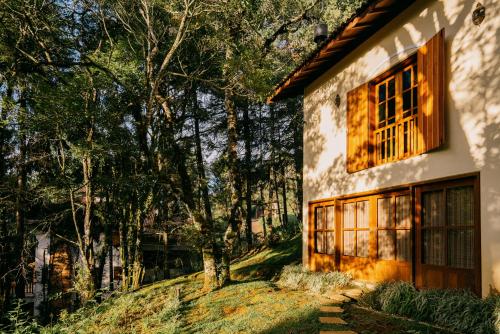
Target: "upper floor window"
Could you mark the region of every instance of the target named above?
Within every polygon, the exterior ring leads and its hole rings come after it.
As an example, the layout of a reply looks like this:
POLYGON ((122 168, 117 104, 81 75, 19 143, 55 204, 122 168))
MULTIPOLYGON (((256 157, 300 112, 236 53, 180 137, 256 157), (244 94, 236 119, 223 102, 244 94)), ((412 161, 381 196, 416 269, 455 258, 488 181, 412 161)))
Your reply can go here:
POLYGON ((374 79, 348 92, 347 97, 347 152, 346 159, 347 171, 351 173, 377 165, 403 159, 439 148, 444 142, 444 112, 445 80, 444 31, 443 29, 424 45, 418 49, 417 53, 374 79))
POLYGON ((403 158, 416 154, 418 151, 417 143, 418 113, 418 87, 416 58, 413 57, 409 59, 410 63, 394 71, 390 71, 388 77, 384 78, 379 82, 372 85, 375 95, 375 108, 371 108, 376 112, 372 116, 375 120, 374 138, 375 142, 374 149, 375 163, 376 165, 403 158))

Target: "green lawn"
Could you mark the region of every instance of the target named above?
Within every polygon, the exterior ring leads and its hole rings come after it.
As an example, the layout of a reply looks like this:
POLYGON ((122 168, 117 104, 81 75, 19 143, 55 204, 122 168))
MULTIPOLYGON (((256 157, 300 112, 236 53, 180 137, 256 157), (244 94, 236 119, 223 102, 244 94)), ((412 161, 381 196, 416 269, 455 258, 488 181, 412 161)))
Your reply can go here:
MULTIPOLYGON (((321 297, 309 295, 303 292, 280 289, 270 279, 279 273, 283 266, 300 261, 301 251, 301 242, 300 237, 280 244, 273 248, 266 248, 242 258, 232 265, 234 283, 222 289, 208 293, 201 292, 203 274, 199 273, 154 284, 132 293, 122 294, 97 305, 68 316, 51 329, 53 333, 209 333, 256 333, 260 334, 283 333, 318 333, 319 329, 335 329, 335 327, 321 327, 318 320, 320 303, 326 301, 321 297)), ((358 308, 353 305, 345 305, 346 313, 343 317, 350 323, 349 329, 353 329, 360 333, 440 333, 435 329, 409 321, 358 308)), ((47 332, 52 332, 49 326, 47 332)))

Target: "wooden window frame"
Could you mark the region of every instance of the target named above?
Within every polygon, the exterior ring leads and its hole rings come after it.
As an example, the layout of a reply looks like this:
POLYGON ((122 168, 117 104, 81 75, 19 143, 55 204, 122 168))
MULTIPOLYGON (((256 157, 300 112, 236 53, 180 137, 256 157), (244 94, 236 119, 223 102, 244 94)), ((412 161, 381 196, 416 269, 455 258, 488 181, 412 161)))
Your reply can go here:
POLYGON ((383 261, 410 262, 414 261, 412 252, 413 246, 413 231, 414 227, 412 206, 413 208, 413 197, 410 190, 401 190, 403 191, 389 192, 377 195, 374 194, 376 206, 375 210, 376 212, 375 222, 376 228, 376 241, 377 245, 376 249, 377 259, 383 261), (380 249, 379 240, 379 231, 393 231, 394 233, 393 242, 394 256, 390 259, 380 257, 379 253, 380 249), (409 226, 398 227, 397 222, 397 197, 409 196, 410 214, 409 216, 410 222, 409 226), (406 260, 402 260, 398 259, 397 231, 405 231, 409 232, 410 240, 410 257, 406 260), (388 227, 379 227, 379 218, 378 201, 382 199, 390 199, 391 203, 390 204, 392 208, 391 217, 392 224, 388 227))
POLYGON ((314 245, 313 246, 313 252, 316 254, 331 255, 335 255, 336 233, 336 207, 333 202, 330 202, 317 205, 312 208, 313 212, 313 217, 312 232, 314 245), (328 206, 332 208, 333 216, 333 229, 328 229, 327 222, 328 217, 327 214, 327 210, 328 206), (322 219, 323 217, 323 228, 318 230, 317 225, 317 210, 322 208, 323 212, 322 219), (333 252, 330 253, 328 250, 328 233, 333 233, 334 237, 333 252), (318 251, 317 242, 318 244, 317 233, 323 233, 323 252, 318 251))
POLYGON ((341 255, 345 257, 358 258, 371 258, 371 252, 370 237, 372 230, 370 224, 371 210, 371 206, 370 197, 364 198, 355 198, 343 201, 342 202, 340 211, 342 219, 341 237, 342 243, 342 250, 341 255), (358 228, 358 220, 357 205, 361 202, 368 202, 368 215, 369 219, 367 227, 358 228), (356 203, 355 204, 355 212, 354 227, 345 228, 345 222, 344 215, 345 205, 356 203), (358 231, 364 232, 368 232, 368 248, 366 256, 358 256, 358 231), (346 254, 345 251, 345 231, 350 232, 350 231, 354 232, 354 255, 346 254))
POLYGON ((418 100, 415 105, 415 98, 412 96, 419 93, 417 62, 417 54, 414 54, 406 59, 370 81, 369 87, 370 93, 369 105, 370 131, 369 139, 370 137, 371 156, 370 160, 374 166, 381 165, 391 162, 405 159, 419 154, 418 139, 418 100), (394 97, 389 97, 387 88, 386 89, 385 99, 381 102, 379 99, 378 88, 385 84, 386 88, 391 80, 394 80, 395 90, 394 97), (403 108, 403 97, 406 92, 410 92, 410 115, 405 115, 403 108), (389 123, 388 101, 394 98, 395 110, 394 119, 394 123, 389 123), (406 91, 403 87, 403 73, 411 69, 410 87, 406 91), (385 105, 385 126, 378 126, 382 123, 379 119, 379 105, 385 105), (406 146, 404 139, 407 139, 406 146))

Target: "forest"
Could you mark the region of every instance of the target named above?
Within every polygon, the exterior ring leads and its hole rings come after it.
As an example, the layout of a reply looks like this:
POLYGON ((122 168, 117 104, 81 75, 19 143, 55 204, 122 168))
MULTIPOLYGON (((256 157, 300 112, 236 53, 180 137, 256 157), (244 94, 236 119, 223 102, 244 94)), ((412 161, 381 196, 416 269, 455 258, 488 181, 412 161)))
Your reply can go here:
MULTIPOLYGON (((52 241, 68 244, 78 260, 71 275, 74 307, 101 298, 106 259, 115 244, 119 244, 120 285, 113 288, 122 291, 135 290, 144 284, 145 262, 153 261, 143 248, 145 231, 153 231, 164 244, 174 239, 186 244, 204 272, 203 290, 210 291, 227 285, 231 280, 231 259, 257 246, 292 237, 302 229, 302 101, 298 98, 268 105, 266 100, 273 88, 316 47, 313 37, 314 26, 324 21, 333 30, 351 16, 363 1, 311 0, 0 0, 0 313, 6 314, 15 298, 24 298, 39 233, 49 233, 52 241), (255 217, 261 226, 261 234, 253 231, 255 217)), ((167 278, 171 262, 164 256, 162 278, 167 278)), ((39 317, 46 323, 53 311, 46 307, 39 317)))

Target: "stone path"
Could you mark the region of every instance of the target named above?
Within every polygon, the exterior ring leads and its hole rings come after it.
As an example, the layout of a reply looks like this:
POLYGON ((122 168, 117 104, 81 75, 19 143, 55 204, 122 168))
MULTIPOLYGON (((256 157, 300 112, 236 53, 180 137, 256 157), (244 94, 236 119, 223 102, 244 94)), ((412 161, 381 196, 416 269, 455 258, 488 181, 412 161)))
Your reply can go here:
POLYGON ((320 334, 357 334, 356 332, 348 330, 347 327, 348 323, 340 317, 344 311, 342 307, 341 307, 343 303, 347 301, 350 298, 342 298, 345 296, 339 295, 337 296, 330 296, 330 300, 325 300, 320 308, 320 315, 319 319, 321 326, 320 334), (337 305, 331 305, 332 303, 337 305))

